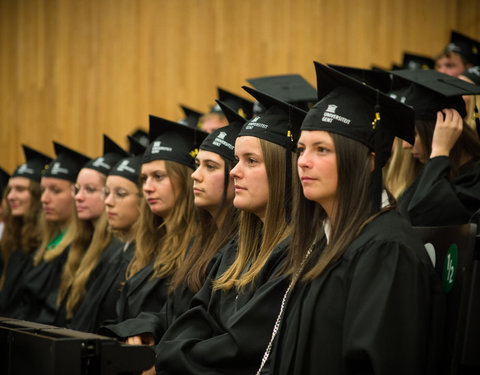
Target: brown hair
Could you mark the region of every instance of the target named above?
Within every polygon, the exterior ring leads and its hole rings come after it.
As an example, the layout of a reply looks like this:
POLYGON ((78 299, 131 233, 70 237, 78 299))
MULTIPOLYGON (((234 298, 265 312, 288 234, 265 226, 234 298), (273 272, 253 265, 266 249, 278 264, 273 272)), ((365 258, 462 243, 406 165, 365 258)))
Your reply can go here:
POLYGON ((194 204, 193 185, 190 179, 191 169, 181 164, 166 160, 165 165, 168 176, 177 183, 179 189, 175 193, 175 203, 172 210, 165 220, 151 212, 145 200, 142 201, 136 239, 136 246, 135 253, 127 268, 127 279, 131 277, 137 272, 148 264, 153 262, 154 273, 153 277, 163 278, 171 276, 176 272, 182 261, 194 235, 197 219, 194 204), (166 229, 168 223, 168 232, 166 229))
MULTIPOLYGON (((449 156, 451 163, 450 178, 457 176, 459 168, 462 166, 462 161, 469 157, 475 161, 480 160, 480 143, 478 136, 472 128, 464 122, 462 132, 452 149, 449 156)), ((427 156, 431 154, 432 148, 432 142, 435 125, 435 120, 416 120, 415 127, 427 156)))
MULTIPOLYGON (((264 159, 268 181, 268 199, 265 216, 263 223, 256 215, 246 212, 241 212, 239 230, 238 255, 231 267, 214 282, 214 289, 230 290, 235 287, 241 290, 254 283, 255 277, 259 274, 275 247, 291 234, 291 226, 285 221, 285 191, 286 167, 286 152, 284 148, 276 144, 260 139, 260 143, 264 159), (251 262, 249 270, 243 274, 244 269, 251 262)), ((298 179, 294 162, 295 157, 292 157, 292 193, 296 192, 298 184, 298 179)))
MULTIPOLYGON (((42 211, 41 196, 41 191, 40 184, 30 179, 28 189, 31 195, 31 203, 30 207, 22 217, 16 217, 12 216, 9 204, 5 204, 4 217, 5 228, 0 243, 0 248, 4 263, 3 270, 0 280, 0 290, 2 289, 5 277, 5 273, 10 255, 14 250, 19 250, 26 254, 31 254, 37 249, 40 244, 41 232, 39 222, 42 211)), ((8 194, 10 190, 7 186, 4 193, 5 198, 8 194)))
MULTIPOLYGON (((371 177, 371 153, 367 147, 356 141, 340 135, 331 133, 335 148, 337 163, 338 182, 337 189, 337 202, 335 218, 331 225, 332 229, 329 241, 317 260, 306 273, 303 280, 310 281, 322 274, 326 268, 338 261, 351 243, 358 235, 365 225, 379 214, 371 215, 372 200, 371 177)), ((287 265, 288 273, 293 275, 298 271, 307 250, 315 240, 319 243, 324 235, 323 224, 327 218, 326 213, 318 203, 306 199, 301 192, 297 192, 294 216, 294 228, 287 265)))
POLYGON ((169 292, 172 293, 180 286, 185 286, 193 293, 197 292, 205 282, 207 269, 210 262, 213 257, 238 231, 238 211, 233 205, 232 200, 227 200, 226 196, 228 187, 231 179, 229 173, 233 166, 232 162, 223 158, 224 162, 224 171, 225 175, 224 184, 222 195, 222 201, 214 217, 209 212, 204 209, 198 208, 199 222, 193 244, 187 253, 184 260, 172 278, 169 288, 169 292), (217 229, 216 218, 222 218, 223 225, 217 229))

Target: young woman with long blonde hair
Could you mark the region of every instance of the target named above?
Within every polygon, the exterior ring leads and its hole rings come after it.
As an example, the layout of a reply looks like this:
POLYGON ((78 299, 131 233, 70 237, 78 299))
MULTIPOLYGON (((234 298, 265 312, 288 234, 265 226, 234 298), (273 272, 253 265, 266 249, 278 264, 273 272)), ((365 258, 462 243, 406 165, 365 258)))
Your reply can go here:
POLYGON ((41 179, 41 200, 43 207, 43 213, 41 223, 42 227, 42 241, 34 256, 33 267, 24 278, 19 295, 20 300, 14 304, 18 307, 12 317, 49 324, 53 323, 57 310, 56 298, 64 265, 68 256, 70 245, 76 231, 76 219, 75 203, 71 192, 79 171, 89 158, 54 141, 56 157, 48 166, 41 179))

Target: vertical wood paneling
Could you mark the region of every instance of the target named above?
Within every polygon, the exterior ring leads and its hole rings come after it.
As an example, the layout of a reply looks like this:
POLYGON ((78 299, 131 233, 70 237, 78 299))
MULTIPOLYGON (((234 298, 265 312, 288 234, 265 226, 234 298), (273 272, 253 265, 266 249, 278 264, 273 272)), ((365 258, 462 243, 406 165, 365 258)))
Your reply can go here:
POLYGON ((20 144, 26 143, 52 155, 53 149, 51 142, 53 138, 94 157, 102 151, 101 134, 106 133, 122 145, 126 145, 125 135, 138 126, 146 127, 149 113, 175 120, 181 116, 180 102, 205 112, 214 102, 218 85, 242 95, 246 78, 269 74, 300 73, 314 84, 315 77, 312 61, 367 67, 373 64, 389 68, 393 62, 400 63, 404 50, 433 56, 446 45, 451 28, 480 39, 480 1, 469 0, 235 0, 0 0, 0 165, 10 171, 23 160, 20 144))

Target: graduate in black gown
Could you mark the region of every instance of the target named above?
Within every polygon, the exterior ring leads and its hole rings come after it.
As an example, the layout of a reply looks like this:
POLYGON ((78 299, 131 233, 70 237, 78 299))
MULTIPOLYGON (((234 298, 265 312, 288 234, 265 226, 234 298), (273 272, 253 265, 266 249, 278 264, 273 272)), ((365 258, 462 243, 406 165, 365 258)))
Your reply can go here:
POLYGON ((150 344, 156 343, 174 319, 189 308, 192 297, 204 284, 212 268, 225 249, 229 247, 238 230, 238 213, 233 204, 234 191, 233 178, 228 175, 234 164, 234 155, 233 151, 236 137, 246 120, 226 105, 219 102, 230 125, 215 130, 206 137, 199 148, 199 152, 195 159, 196 170, 191 174, 195 198, 194 203, 197 208, 199 216, 195 238, 186 255, 185 259, 170 283, 168 299, 161 311, 153 313, 142 313, 136 318, 108 327, 108 331, 122 338, 128 337, 127 342, 133 344, 145 343, 150 344))
POLYGON ((190 176, 194 168, 194 159, 198 146, 208 133, 155 116, 150 116, 149 138, 153 141, 147 148, 143 156, 140 177, 144 198, 141 203, 135 253, 127 269, 127 278, 117 304, 117 323, 135 317, 141 312, 159 312, 167 299, 170 280, 181 265, 194 236, 197 218, 193 201, 194 197, 190 176))
POLYGON ((40 216, 42 212, 40 182, 42 172, 52 159, 48 156, 27 146, 23 145, 26 162, 20 165, 14 172, 8 182, 6 197, 7 202, 4 213, 6 231, 0 242, 2 257, 5 263, 3 267, 0 279, 0 315, 9 316, 11 310, 14 306, 10 303, 15 299, 23 278, 33 265, 33 254, 40 244, 41 235, 40 224, 40 216))
POLYGON ((422 243, 414 234, 409 224, 394 210, 387 196, 382 190, 381 169, 388 158, 395 135, 412 142, 414 135, 412 109, 345 75, 316 62, 319 102, 306 114, 298 144, 298 171, 304 192, 298 196, 298 208, 293 217, 295 224, 287 266, 292 279, 283 308, 278 310, 277 333, 272 335, 273 349, 262 363, 263 369, 257 373, 285 374, 426 374, 432 305, 432 293, 439 282, 422 243))
POLYGON ((238 243, 226 250, 210 277, 214 280, 213 285, 206 283, 193 299, 190 309, 176 319, 169 327, 156 347, 156 372, 163 374, 227 374, 250 373, 257 367, 269 337, 270 328, 275 318, 275 311, 280 305, 282 295, 288 281, 282 274, 291 228, 289 221, 291 191, 296 191, 297 179, 292 164, 294 141, 305 112, 295 107, 252 89, 246 88, 267 109, 259 116, 245 123, 235 142, 235 155, 237 163, 230 173, 235 183, 234 206, 241 210, 238 243))
POLYGON ((139 208, 141 197, 141 188, 139 180, 139 175, 142 157, 145 147, 130 139, 131 145, 136 144, 136 151, 130 146, 130 152, 134 151, 137 155, 121 159, 110 172, 107 178, 104 191, 105 207, 109 228, 122 242, 116 245, 109 254, 102 255, 101 262, 88 282, 88 288, 70 323, 70 328, 90 332, 96 332, 105 321, 116 321, 116 304, 119 297, 121 288, 125 280, 126 268, 132 257, 135 247, 136 222, 139 216, 139 208))
POLYGON ((414 169, 414 179, 399 198, 399 208, 403 215, 415 226, 440 226, 466 223, 480 207, 480 142, 475 131, 464 122, 465 113, 465 103, 461 96, 480 93, 480 87, 435 71, 393 71, 400 88, 392 92, 395 98, 404 102, 414 108, 416 136, 414 143, 403 142, 404 148, 411 152, 412 169, 414 169))
POLYGON ((35 254, 33 262, 34 267, 26 274, 20 286, 19 299, 12 303, 16 307, 11 317, 49 324, 53 324, 57 310, 57 296, 64 264, 67 259, 71 242, 75 233, 76 215, 75 204, 72 191, 78 172, 89 159, 89 158, 54 141, 56 157, 49 165, 42 177, 40 183, 42 192, 41 199, 43 210, 42 242, 35 254))
POLYGON ((107 136, 103 135, 103 155, 93 159, 84 165, 78 174, 73 193, 76 205, 77 219, 76 232, 69 251, 68 257, 62 272, 62 276, 57 299, 59 310, 54 323, 60 326, 68 326, 80 303, 84 297, 89 285, 108 261, 112 253, 120 244, 120 240, 114 237, 109 229, 104 207, 104 194, 105 182, 108 174, 119 160, 129 154, 107 136))

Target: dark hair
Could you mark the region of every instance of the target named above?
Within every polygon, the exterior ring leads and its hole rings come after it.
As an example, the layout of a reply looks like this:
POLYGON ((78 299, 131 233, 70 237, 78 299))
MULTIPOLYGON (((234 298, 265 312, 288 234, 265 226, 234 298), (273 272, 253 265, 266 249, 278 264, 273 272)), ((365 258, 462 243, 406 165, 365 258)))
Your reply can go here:
MULTIPOLYGON (((336 215, 333 223, 329 241, 315 263, 311 264, 303 279, 309 281, 319 276, 325 269, 339 260, 350 244, 358 235, 366 224, 384 210, 372 216, 371 211, 373 197, 371 184, 372 168, 371 152, 366 146, 356 141, 341 135, 329 133, 333 139, 336 154, 338 178, 336 215)), ((327 218, 326 212, 319 204, 304 197, 303 192, 299 191, 296 195, 296 201, 294 213, 294 227, 287 265, 288 272, 293 275, 297 272, 307 250, 315 240, 320 243, 324 235, 323 223, 327 218)))
POLYGON ((226 243, 234 237, 238 230, 238 211, 233 205, 233 201, 227 199, 227 193, 230 180, 229 173, 233 166, 233 162, 222 157, 224 161, 224 183, 221 203, 215 216, 213 216, 206 210, 198 207, 199 223, 193 244, 188 251, 183 262, 172 278, 169 288, 169 293, 173 293, 178 288, 185 285, 193 293, 197 292, 205 282, 207 269, 210 262, 213 257, 226 243), (217 229, 216 219, 224 214, 223 225, 217 229))
MULTIPOLYGON (((451 167, 450 174, 450 179, 458 175, 458 171, 466 157, 470 158, 475 161, 480 160, 480 142, 477 135, 474 130, 463 120, 463 128, 460 136, 450 152, 451 167)), ((429 156, 432 150, 432 141, 436 121, 432 120, 417 120, 415 126, 426 155, 429 156)))

